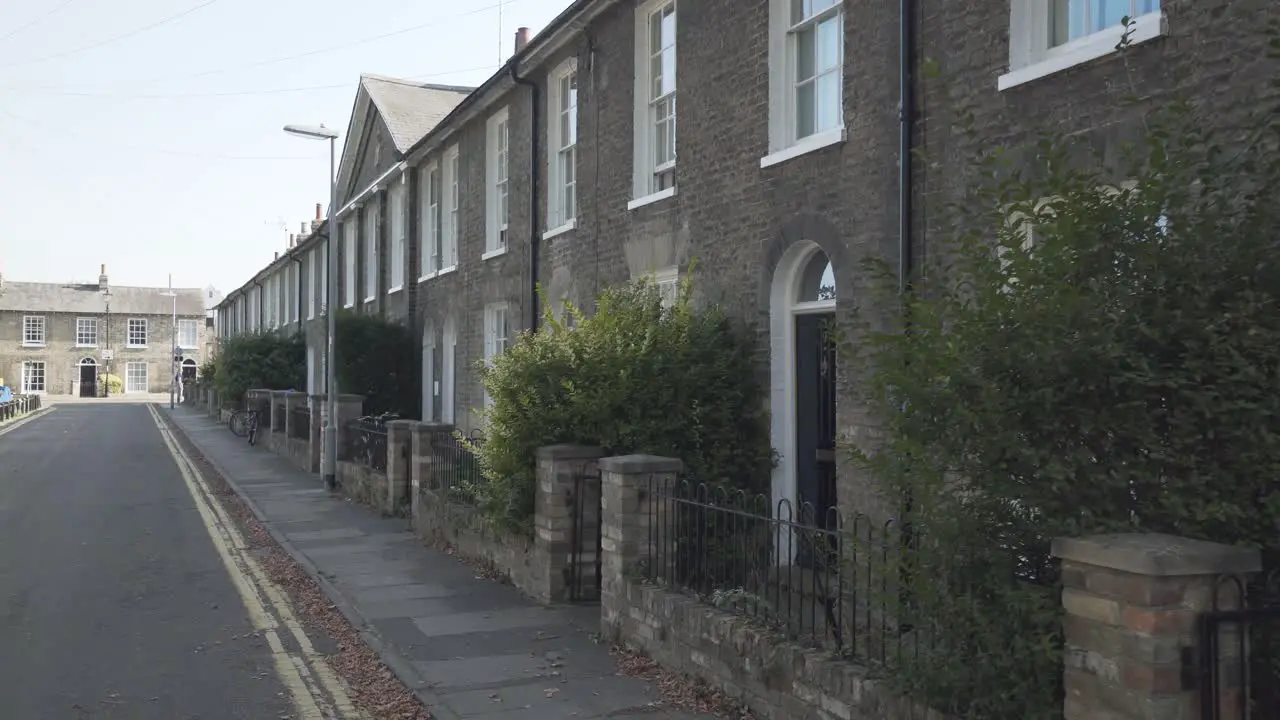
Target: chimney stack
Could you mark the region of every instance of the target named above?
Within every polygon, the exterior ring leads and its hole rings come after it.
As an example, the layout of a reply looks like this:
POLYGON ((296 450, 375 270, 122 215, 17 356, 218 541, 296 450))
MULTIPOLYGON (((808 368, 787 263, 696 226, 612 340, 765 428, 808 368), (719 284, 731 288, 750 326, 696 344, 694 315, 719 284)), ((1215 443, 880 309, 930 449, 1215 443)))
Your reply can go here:
POLYGON ((108 291, 109 287, 105 264, 101 264, 100 268, 99 283, 99 291, 104 292, 108 291))
POLYGON ((291 233, 288 240, 288 247, 292 249, 295 245, 295 235, 291 233))
POLYGON ((277 251, 275 251, 273 261, 279 259, 279 252, 277 251))
POLYGON ((319 229, 323 222, 322 207, 322 203, 316 203, 315 210, 315 219, 310 224, 310 231, 314 232, 319 229))
POLYGON ((528 44, 530 37, 530 29, 527 27, 519 27, 515 34, 515 42, 514 46, 515 54, 519 54, 528 44))

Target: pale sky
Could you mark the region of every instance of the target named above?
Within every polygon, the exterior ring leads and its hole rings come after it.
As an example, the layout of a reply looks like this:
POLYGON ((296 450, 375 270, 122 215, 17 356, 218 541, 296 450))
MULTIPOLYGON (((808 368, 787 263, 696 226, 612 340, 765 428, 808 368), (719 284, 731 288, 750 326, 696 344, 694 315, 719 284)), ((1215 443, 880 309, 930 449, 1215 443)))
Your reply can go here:
POLYGON ((322 124, 345 131, 361 72, 450 84, 477 86, 511 55, 516 27, 529 26, 536 35, 570 0, 503 0, 500 18, 497 0, 17 0, 0 3, 0 272, 8 281, 94 281, 103 262, 114 285, 164 286, 171 272, 175 286, 235 289, 286 246, 288 234, 313 217, 315 202, 328 203, 328 145, 283 134, 285 123, 322 124))

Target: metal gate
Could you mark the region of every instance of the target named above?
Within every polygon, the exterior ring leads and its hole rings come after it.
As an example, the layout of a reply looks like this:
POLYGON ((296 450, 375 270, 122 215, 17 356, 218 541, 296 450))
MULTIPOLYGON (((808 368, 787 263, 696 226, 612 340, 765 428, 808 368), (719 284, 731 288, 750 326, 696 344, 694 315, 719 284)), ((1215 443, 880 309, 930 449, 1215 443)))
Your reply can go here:
POLYGON ((578 469, 573 475, 572 494, 570 498, 571 520, 570 554, 567 580, 569 600, 577 602, 597 602, 600 598, 601 574, 602 512, 601 475, 594 462, 578 469))
POLYGON ((1201 614, 1198 631, 1201 654, 1197 684, 1200 690, 1202 720, 1268 720, 1280 717, 1280 574, 1273 571, 1248 580, 1235 577, 1224 578, 1218 585, 1214 610, 1201 614), (1215 609, 1223 598, 1236 610, 1215 609))

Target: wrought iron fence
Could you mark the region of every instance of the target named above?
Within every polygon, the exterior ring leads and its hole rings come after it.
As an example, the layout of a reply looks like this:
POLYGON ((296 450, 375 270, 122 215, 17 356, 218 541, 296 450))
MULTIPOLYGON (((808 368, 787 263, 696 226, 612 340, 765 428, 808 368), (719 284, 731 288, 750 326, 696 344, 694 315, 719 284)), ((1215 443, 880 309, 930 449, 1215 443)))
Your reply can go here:
POLYGON ((291 439, 308 440, 310 436, 311 412, 309 407, 303 406, 293 408, 290 419, 289 430, 289 435, 291 439))
POLYGON ((10 402, 0 403, 0 422, 12 419, 24 414, 38 410, 41 406, 41 396, 37 395, 16 395, 10 402))
POLYGON ((1214 595, 1214 609, 1202 615, 1199 621, 1199 642, 1202 649, 1199 676, 1202 720, 1242 720, 1280 717, 1280 569, 1273 558, 1267 557, 1267 573, 1246 579, 1231 575, 1220 579, 1214 595))
POLYGON ((466 505, 475 505, 477 490, 484 480, 476 450, 484 443, 484 437, 478 430, 464 436, 455 431, 432 433, 430 437, 431 470, 428 483, 422 488, 439 494, 452 503, 466 505))
POLYGON ((649 579, 695 596, 717 607, 748 616, 796 640, 849 652, 861 651, 864 643, 877 644, 851 631, 859 610, 876 615, 871 590, 885 583, 884 566, 897 536, 891 523, 876 523, 862 516, 846 524, 834 506, 819 513, 808 503, 796 507, 784 500, 773 506, 767 497, 679 479, 655 477, 650 480, 649 531, 647 570, 649 579))
POLYGON ((387 428, 385 422, 371 418, 360 418, 349 422, 343 430, 342 448, 342 460, 358 463, 379 472, 386 472, 387 464, 387 428))
POLYGON ((259 433, 271 430, 273 422, 270 391, 249 390, 246 394, 246 409, 256 412, 258 420, 258 429, 259 433))

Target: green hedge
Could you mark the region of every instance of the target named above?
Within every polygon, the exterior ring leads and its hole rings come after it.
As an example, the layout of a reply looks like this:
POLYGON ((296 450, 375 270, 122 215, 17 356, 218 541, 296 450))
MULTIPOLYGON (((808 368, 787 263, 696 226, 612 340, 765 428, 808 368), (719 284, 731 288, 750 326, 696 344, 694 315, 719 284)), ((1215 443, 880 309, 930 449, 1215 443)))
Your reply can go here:
MULTIPOLYGON (((1029 720, 1061 717, 1062 642, 1059 585, 1049 553, 1050 538, 1113 531, 1157 532, 1274 549, 1280 524, 1280 392, 1280 257, 1275 246, 1280 220, 1280 127, 1273 94, 1249 126, 1216 133, 1213 120, 1180 107, 1145 119, 1144 141, 1128 149, 1119 167, 1079 162, 1081 149, 1066 139, 1046 139, 1035 148, 1037 161, 1020 170, 996 147, 976 165, 983 180, 929 239, 952 253, 927 269, 905 301, 909 327, 876 327, 865 314, 863 336, 846 350, 873 370, 867 399, 887 430, 884 445, 860 457, 887 495, 899 498, 923 545, 900 568, 905 583, 884 600, 939 648, 903 657, 889 680, 899 688, 954 716, 987 720, 1029 720)), ((891 268, 874 266, 884 306, 898 302, 891 268)))
POLYGON ((479 453, 486 481, 478 490, 482 506, 493 518, 510 527, 529 530, 533 514, 536 448, 555 443, 577 443, 602 447, 607 454, 651 453, 682 458, 699 480, 755 490, 766 490, 773 458, 763 392, 755 367, 753 338, 745 328, 731 321, 718 309, 694 310, 686 283, 674 308, 664 309, 655 285, 645 281, 606 290, 600 295, 597 311, 590 316, 571 306, 566 310, 574 326, 571 330, 548 311, 543 331, 523 334, 483 374, 483 382, 494 403, 485 413, 488 433, 479 453))
POLYGON ((241 335, 224 340, 215 362, 214 384, 223 402, 237 408, 243 403, 245 392, 250 389, 305 390, 306 372, 305 341, 298 335, 280 336, 266 333, 241 335))
POLYGON ((415 357, 419 344, 410 330, 402 324, 377 316, 341 310, 336 319, 336 373, 340 392, 359 394, 365 396, 364 411, 368 414, 394 412, 407 419, 420 417, 420 364, 415 357))

